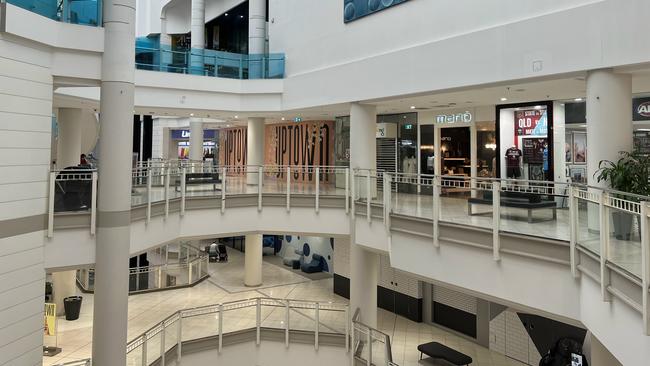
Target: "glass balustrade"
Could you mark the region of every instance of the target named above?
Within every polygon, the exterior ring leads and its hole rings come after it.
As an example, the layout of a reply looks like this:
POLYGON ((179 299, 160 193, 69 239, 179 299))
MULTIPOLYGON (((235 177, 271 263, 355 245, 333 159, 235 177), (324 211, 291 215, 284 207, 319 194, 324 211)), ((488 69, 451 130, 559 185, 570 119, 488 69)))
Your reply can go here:
POLYGON ((102 23, 102 4, 101 0, 7 0, 8 3, 22 8, 54 20, 74 24, 90 26, 100 26, 102 23))

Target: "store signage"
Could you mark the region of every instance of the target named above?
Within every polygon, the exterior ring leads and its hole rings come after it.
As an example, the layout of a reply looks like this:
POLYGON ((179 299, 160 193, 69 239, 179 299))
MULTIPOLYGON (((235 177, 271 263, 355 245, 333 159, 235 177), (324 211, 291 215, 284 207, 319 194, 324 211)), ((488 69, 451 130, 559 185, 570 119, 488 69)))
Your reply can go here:
POLYGON ((547 136, 547 117, 546 110, 538 109, 533 109, 531 110, 525 110, 515 111, 515 131, 517 136, 547 136))
POLYGON ((465 123, 470 123, 473 119, 472 112, 466 111, 462 113, 450 114, 444 114, 436 116, 436 123, 441 124, 465 123))
POLYGON ((397 138, 397 124, 393 123, 377 123, 376 128, 376 138, 397 138))
POLYGON ((44 335, 48 336, 52 336, 56 335, 56 304, 52 303, 45 303, 44 318, 44 335))
POLYGON ((294 122, 298 123, 302 122, 302 118, 300 117, 295 117, 294 120, 294 122))
MULTIPOLYGON (((189 139, 191 134, 190 130, 173 130, 171 131, 172 139, 189 139)), ((216 130, 212 130, 206 129, 207 130, 203 130, 204 135, 204 139, 214 139, 216 136, 216 130)))
POLYGON ((633 100, 633 121, 643 121, 650 120, 650 97, 643 98, 637 98, 633 100))
POLYGON ((350 22, 385 9, 398 4, 408 1, 409 0, 344 0, 344 23, 350 22))

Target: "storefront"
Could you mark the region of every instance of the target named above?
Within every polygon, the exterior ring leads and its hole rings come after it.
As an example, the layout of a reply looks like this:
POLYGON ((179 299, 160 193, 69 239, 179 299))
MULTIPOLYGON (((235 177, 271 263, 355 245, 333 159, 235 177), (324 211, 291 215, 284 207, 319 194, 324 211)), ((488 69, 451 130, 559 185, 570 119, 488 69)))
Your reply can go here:
MULTIPOLYGON (((190 131, 186 129, 176 129, 174 130, 170 130, 170 137, 169 156, 182 160, 189 159, 190 153, 190 131)), ((217 130, 209 129, 204 130, 203 147, 203 159, 207 161, 212 161, 217 154, 218 156, 218 143, 217 145, 218 135, 217 130)))

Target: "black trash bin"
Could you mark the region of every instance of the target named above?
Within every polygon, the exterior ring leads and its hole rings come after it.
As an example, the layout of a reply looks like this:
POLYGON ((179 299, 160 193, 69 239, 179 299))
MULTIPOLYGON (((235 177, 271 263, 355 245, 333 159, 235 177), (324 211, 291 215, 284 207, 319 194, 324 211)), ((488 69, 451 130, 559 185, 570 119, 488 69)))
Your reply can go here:
POLYGON ((82 300, 82 296, 73 296, 64 298, 64 306, 65 316, 66 320, 76 320, 79 318, 82 300))

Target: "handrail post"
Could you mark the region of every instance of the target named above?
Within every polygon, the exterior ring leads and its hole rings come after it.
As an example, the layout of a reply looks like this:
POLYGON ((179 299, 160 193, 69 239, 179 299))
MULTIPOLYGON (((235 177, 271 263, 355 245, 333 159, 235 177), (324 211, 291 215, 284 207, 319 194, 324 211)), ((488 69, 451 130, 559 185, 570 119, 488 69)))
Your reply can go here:
POLYGON ((182 169, 181 174, 181 180, 180 184, 181 188, 181 216, 185 216, 186 200, 186 166, 184 166, 180 169, 182 169))
POLYGON ((607 289, 610 283, 610 274, 607 268, 606 263, 609 256, 609 217, 608 213, 609 211, 606 203, 608 202, 608 194, 604 191, 600 191, 599 209, 600 229, 600 268, 601 292, 602 300, 607 302, 611 301, 611 296, 607 289))
POLYGON ((366 209, 367 219, 368 223, 371 223, 371 203, 370 205, 371 195, 370 191, 371 187, 371 174, 370 170, 367 171, 366 190, 366 201, 367 199, 366 205, 366 209))
POLYGON ((227 167, 223 167, 225 168, 222 168, 222 176, 221 180, 222 184, 221 191, 221 213, 223 214, 225 211, 226 191, 227 185, 226 186, 227 172, 227 167))
POLYGON ((54 212, 55 191, 56 177, 56 173, 51 171, 50 175, 49 186, 48 209, 48 225, 47 238, 53 238, 54 212))
POLYGON ((642 310, 644 335, 650 335, 650 301, 648 291, 650 284, 650 235, 648 217, 649 209, 647 201, 641 201, 640 206, 641 249, 642 277, 642 310))
POLYGON ((144 333, 142 337, 143 338, 142 347, 142 357, 141 364, 144 366, 148 365, 147 354, 147 333, 144 333))
POLYGON ((579 272, 577 269, 578 260, 577 245, 577 236, 578 214, 578 209, 576 192, 576 188, 571 184, 569 187, 569 201, 568 199, 570 222, 569 221, 570 229, 570 256, 571 272, 574 278, 579 278, 579 272))
POLYGON ((164 366, 165 364, 165 348, 166 350, 165 343, 165 332, 166 326, 165 328, 165 323, 163 320, 162 324, 160 349, 161 358, 161 362, 160 364, 164 366))
POLYGON ((151 220, 151 208, 152 186, 152 168, 150 167, 148 168, 147 169, 147 200, 146 219, 146 223, 149 224, 151 220))
POLYGON ((91 195, 91 219, 90 234, 94 236, 96 232, 97 210, 97 192, 98 174, 96 170, 92 172, 91 195))
POLYGON ((219 308, 218 306, 219 311, 218 332, 219 337, 218 342, 218 352, 221 353, 223 344, 223 304, 219 304, 219 308))
POLYGON ((188 284, 191 284, 192 282, 192 277, 193 273, 192 268, 192 262, 189 260, 190 256, 188 252, 188 284))
POLYGON ((165 185, 164 189, 165 199, 165 219, 167 219, 169 215, 169 197, 170 175, 170 171, 169 166, 166 170, 165 175, 165 185))
POLYGON ((439 228, 440 206, 441 201, 440 196, 440 177, 435 175, 432 181, 433 188, 432 186, 433 203, 432 212, 433 234, 433 244, 435 248, 440 247, 439 238, 439 228))
POLYGON ((349 198, 350 192, 350 169, 349 167, 345 169, 345 211, 347 215, 349 212, 349 206, 350 196, 349 198))
POLYGON ((256 302, 256 345, 260 345, 261 327, 261 299, 257 297, 256 302))
POLYGON ((262 212, 262 203, 263 183, 263 167, 261 166, 259 167, 258 168, 258 212, 262 212))
POLYGON ((383 173, 383 204, 384 208, 383 213, 384 219, 384 223, 387 233, 390 234, 390 222, 391 200, 391 176, 387 173, 383 173))
POLYGON ((158 271, 157 269, 158 275, 158 289, 161 289, 162 287, 162 282, 163 284, 162 277, 162 266, 158 266, 158 271))
POLYGON ((285 347, 287 348, 289 347, 289 343, 290 319, 290 312, 289 299, 285 300, 285 347))
POLYGON ((350 324, 349 311, 349 307, 350 306, 346 307, 344 312, 345 322, 345 342, 346 352, 349 352, 350 348, 350 324))
POLYGON ((291 170, 290 166, 287 166, 286 175, 287 173, 286 182, 286 208, 287 212, 290 212, 290 206, 291 186, 291 177, 290 179, 291 170))
POLYGON ((366 360, 367 366, 371 366, 372 364, 372 331, 369 326, 368 328, 367 326, 367 332, 368 330, 367 337, 368 355, 368 359, 366 360))
POLYGON ((319 317, 319 308, 320 306, 318 302, 316 302, 315 305, 315 341, 314 346, 315 344, 315 350, 318 350, 319 346, 319 326, 320 322, 319 317))
POLYGON ((315 210, 317 214, 319 211, 319 199, 320 179, 320 166, 319 166, 314 169, 316 169, 315 174, 315 210))
POLYGON ((357 184, 358 184, 357 180, 357 176, 355 172, 356 171, 351 171, 350 189, 351 189, 350 195, 351 199, 351 210, 352 216, 356 219, 355 215, 356 213, 356 203, 357 184))
POLYGON ((501 185, 499 181, 494 181, 492 186, 493 202, 492 201, 493 209, 493 259, 498 262, 501 258, 500 255, 500 234, 499 236, 500 228, 500 197, 501 185))
POLYGON ((350 339, 351 349, 352 353, 350 358, 351 360, 351 365, 353 366, 356 364, 355 359, 356 353, 355 332, 356 330, 353 319, 350 319, 351 331, 350 339))
POLYGON ((177 339, 177 363, 180 363, 182 356, 182 312, 180 311, 178 312, 179 316, 178 320, 177 339))

